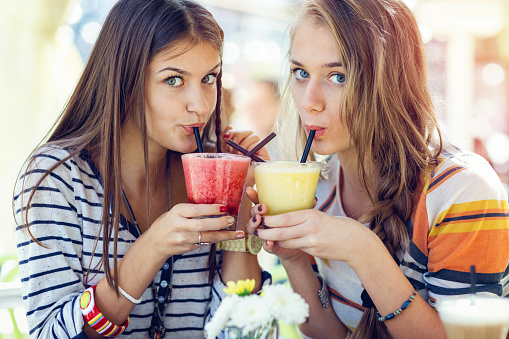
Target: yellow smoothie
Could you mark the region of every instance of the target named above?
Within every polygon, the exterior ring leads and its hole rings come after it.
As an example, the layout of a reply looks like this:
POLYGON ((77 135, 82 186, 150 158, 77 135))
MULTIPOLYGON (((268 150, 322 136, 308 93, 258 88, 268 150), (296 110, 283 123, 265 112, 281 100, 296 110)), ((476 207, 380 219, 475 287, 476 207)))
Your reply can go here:
POLYGON ((300 163, 297 161, 271 161, 264 163, 255 163, 254 173, 256 186, 258 193, 259 202, 266 205, 268 209, 267 215, 272 215, 305 209, 312 209, 321 167, 321 163, 317 162, 312 162, 300 163))
POLYGON ((444 325, 448 339, 505 339, 508 333, 509 317, 509 301, 507 298, 493 297, 478 297, 474 298, 475 302, 473 306, 470 297, 458 298, 453 298, 449 300, 439 301, 437 305, 439 315, 441 320, 444 325))

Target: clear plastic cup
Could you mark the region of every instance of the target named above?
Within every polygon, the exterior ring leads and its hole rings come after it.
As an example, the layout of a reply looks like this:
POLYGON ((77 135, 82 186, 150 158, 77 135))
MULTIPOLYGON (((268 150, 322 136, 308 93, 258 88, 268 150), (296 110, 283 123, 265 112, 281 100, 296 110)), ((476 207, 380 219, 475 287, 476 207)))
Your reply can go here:
POLYGON ((254 172, 256 187, 258 194, 259 202, 266 205, 268 209, 267 215, 272 215, 305 209, 309 209, 313 208, 314 200, 322 163, 318 162, 311 162, 301 163, 297 161, 270 161, 262 163, 255 163, 254 172))
MULTIPOLYGON (((184 171, 185 181, 188 199, 190 203, 201 204, 224 204, 227 208, 226 214, 237 218, 242 197, 245 183, 251 159, 245 156, 222 153, 193 153, 181 155, 184 171)), ((228 229, 230 230, 236 230, 236 221, 235 224, 228 229)))
POLYGON ((448 339, 505 339, 508 333, 509 317, 509 300, 506 298, 475 296, 473 305, 470 297, 463 297, 441 300, 437 302, 437 307, 440 318, 445 328, 448 339))

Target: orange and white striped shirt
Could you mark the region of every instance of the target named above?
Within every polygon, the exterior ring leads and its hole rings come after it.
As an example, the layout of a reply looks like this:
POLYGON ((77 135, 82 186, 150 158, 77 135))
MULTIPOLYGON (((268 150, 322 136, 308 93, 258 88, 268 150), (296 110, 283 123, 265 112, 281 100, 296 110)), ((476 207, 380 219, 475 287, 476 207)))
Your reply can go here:
MULTIPOLYGON (((476 265, 478 291, 502 296, 509 295, 509 212, 507 194, 498 176, 487 162, 481 157, 473 153, 463 152, 452 148, 443 151, 437 166, 432 168, 423 175, 417 190, 417 203, 411 218, 406 223, 411 241, 407 251, 398 255, 400 268, 423 298, 434 308, 438 299, 469 293, 469 281, 470 265, 476 265)), ((364 310, 360 296, 363 290, 360 280, 352 269, 345 262, 314 258, 318 269, 329 287, 332 305, 338 318, 351 330, 356 327, 364 310)), ((317 193, 318 203, 315 208, 335 216, 345 216, 341 201, 340 179, 340 162, 334 154, 327 162, 329 174, 327 180, 321 179, 318 185, 317 193)))

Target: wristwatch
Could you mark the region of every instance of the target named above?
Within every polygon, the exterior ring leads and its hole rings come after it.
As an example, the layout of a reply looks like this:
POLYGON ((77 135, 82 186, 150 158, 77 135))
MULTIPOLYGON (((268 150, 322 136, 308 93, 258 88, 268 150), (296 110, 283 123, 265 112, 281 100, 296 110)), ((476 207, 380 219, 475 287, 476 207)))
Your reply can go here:
POLYGON ((251 235, 247 235, 246 237, 242 239, 223 241, 217 243, 217 249, 223 249, 226 251, 244 252, 249 253, 255 255, 259 253, 262 247, 263 241, 262 239, 256 236, 251 235))

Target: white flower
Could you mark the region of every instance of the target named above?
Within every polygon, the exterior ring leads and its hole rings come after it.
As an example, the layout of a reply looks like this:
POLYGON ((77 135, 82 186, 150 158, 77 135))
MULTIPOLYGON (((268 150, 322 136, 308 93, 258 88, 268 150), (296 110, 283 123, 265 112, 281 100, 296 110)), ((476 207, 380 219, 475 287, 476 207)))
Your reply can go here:
POLYGON ((265 303, 271 305, 271 309, 274 316, 277 320, 282 320, 287 324, 299 324, 304 323, 309 315, 309 306, 300 295, 294 292, 289 288, 280 284, 265 286, 263 298, 265 303))
POLYGON ((243 287, 254 285, 253 281, 247 280, 246 281, 228 282, 228 288, 224 291, 233 293, 224 299, 216 311, 209 323, 206 324, 205 329, 207 339, 211 339, 221 334, 222 329, 229 328, 229 333, 238 338, 260 338, 260 336, 265 336, 267 331, 274 328, 279 320, 281 320, 288 324, 299 324, 304 322, 309 315, 309 307, 302 297, 292 291, 292 289, 283 285, 273 285, 264 287, 263 292, 259 295, 245 295, 253 290, 243 287))
POLYGON ((231 315, 235 310, 236 306, 238 302, 239 296, 233 295, 222 300, 221 304, 220 304, 211 320, 205 325, 205 330, 207 335, 207 339, 213 339, 217 337, 226 326, 227 323, 230 319, 231 315))
POLYGON ((269 323, 272 319, 270 309, 270 305, 262 298, 256 295, 247 296, 238 298, 234 309, 231 313, 231 321, 226 325, 237 327, 242 329, 242 333, 245 337, 250 332, 269 323))

